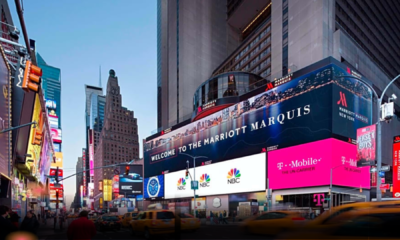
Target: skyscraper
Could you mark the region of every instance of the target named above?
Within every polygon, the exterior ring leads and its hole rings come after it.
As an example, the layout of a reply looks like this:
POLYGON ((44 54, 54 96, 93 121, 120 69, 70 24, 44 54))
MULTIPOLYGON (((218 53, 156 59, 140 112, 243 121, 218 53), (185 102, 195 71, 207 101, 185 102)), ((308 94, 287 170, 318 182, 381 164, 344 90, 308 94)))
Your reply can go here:
MULTIPOLYGON (((99 143, 96 149, 94 158, 95 160, 94 167, 99 167, 113 164, 129 162, 130 161, 139 158, 139 153, 138 130, 137 120, 134 116, 133 112, 122 106, 122 97, 120 93, 120 87, 118 83, 118 79, 115 74, 114 70, 110 70, 110 75, 107 82, 106 101, 104 117, 104 125, 100 135, 99 143)), ((99 195, 98 182, 103 179, 111 179, 115 174, 114 172, 115 168, 103 168, 95 170, 94 179, 94 196, 99 195)))
POLYGON ((158 118, 157 122, 158 128, 166 128, 190 118, 192 111, 192 105, 191 100, 196 89, 201 83, 211 75, 213 70, 219 65, 238 44, 238 39, 235 38, 236 35, 226 21, 226 1, 205 0, 199 1, 158 0, 157 13, 157 66, 157 114, 158 118), (226 36, 233 36, 229 38, 226 36))

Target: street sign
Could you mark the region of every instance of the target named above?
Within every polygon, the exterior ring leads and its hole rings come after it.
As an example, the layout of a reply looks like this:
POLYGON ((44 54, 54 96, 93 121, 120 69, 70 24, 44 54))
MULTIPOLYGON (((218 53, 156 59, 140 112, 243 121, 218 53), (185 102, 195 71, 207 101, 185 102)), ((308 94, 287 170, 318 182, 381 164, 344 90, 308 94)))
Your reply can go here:
POLYGON ((198 190, 198 181, 191 181, 191 189, 194 190, 198 190))
POLYGON ((390 171, 390 165, 383 165, 385 166, 381 166, 381 171, 386 172, 390 171))
POLYGON ((385 176, 385 172, 381 171, 380 173, 379 171, 379 176, 382 178, 386 177, 385 176))
POLYGON ((326 201, 330 201, 330 198, 325 198, 326 201))
POLYGON ((372 173, 377 172, 377 168, 372 166, 370 169, 370 173, 372 173))
POLYGON ((383 189, 381 190, 386 189, 390 189, 390 184, 381 184, 380 187, 380 189, 383 189))

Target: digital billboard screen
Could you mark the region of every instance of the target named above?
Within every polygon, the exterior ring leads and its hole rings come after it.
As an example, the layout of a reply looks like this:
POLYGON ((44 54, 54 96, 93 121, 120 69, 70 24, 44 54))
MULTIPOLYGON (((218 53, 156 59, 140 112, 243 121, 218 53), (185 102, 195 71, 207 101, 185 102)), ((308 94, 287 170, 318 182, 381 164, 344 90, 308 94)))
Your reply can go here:
POLYGON ((400 198, 400 136, 396 136, 394 137, 393 146, 393 174, 392 178, 393 182, 393 197, 396 198, 400 198))
MULTIPOLYGON (((196 167, 196 173, 195 180, 199 181, 199 188, 196 192, 196 195, 203 196, 248 192, 266 191, 266 154, 264 153, 257 154, 223 162, 196 167)), ((185 174, 186 170, 165 174, 165 199, 192 197, 194 192, 191 188, 191 178, 186 179, 185 174)), ((189 172, 192 177, 194 177, 194 173, 193 168, 189 168, 189 172)))
MULTIPOLYGON (((9 112, 11 104, 11 94, 10 83, 11 79, 9 75, 9 70, 6 64, 6 61, 3 54, 0 58, 0 89, 2 93, 0 96, 0 131, 4 130, 10 127, 10 117, 11 117, 9 112)), ((11 133, 13 132, 9 132, 5 133, 0 133, 0 172, 4 173, 8 173, 9 169, 8 169, 10 154, 9 147, 10 149, 11 133)), ((13 118, 18 117, 13 115, 13 118)))
POLYGON ((93 177, 94 177, 94 131, 91 129, 88 130, 89 139, 88 137, 89 145, 89 160, 90 176, 93 177))
POLYGON ((371 121, 372 107, 371 103, 372 95, 368 88, 361 86, 355 81, 341 77, 349 74, 335 65, 331 64, 271 89, 218 112, 157 137, 148 139, 144 146, 145 177, 155 176, 167 172, 172 172, 185 169, 188 157, 179 153, 185 153, 194 156, 205 156, 209 159, 196 159, 196 165, 201 165, 205 160, 214 163, 258 153, 262 151, 270 151, 283 148, 330 138, 336 135, 346 138, 356 139, 356 129, 370 125, 371 121))
POLYGON ((357 130, 357 165, 358 167, 375 165, 376 147, 376 128, 375 124, 370 126, 358 129, 357 130))
POLYGON ((119 194, 124 195, 124 194, 131 195, 140 195, 142 194, 143 184, 143 178, 142 174, 143 170, 143 166, 141 165, 129 165, 129 173, 127 176, 125 173, 125 167, 127 166, 121 166, 120 168, 119 183, 119 194))
POLYGON ((164 175, 159 175, 154 177, 146 178, 144 180, 144 197, 145 199, 158 198, 163 198, 164 196, 164 175))
POLYGON ((52 128, 51 130, 51 134, 54 142, 61 143, 62 141, 62 133, 61 129, 52 128))
POLYGON ((333 167, 332 175, 333 185, 360 188, 370 189, 370 171, 369 167, 358 168, 356 159, 357 149, 356 145, 335 139, 327 139, 314 142, 272 151, 268 153, 268 169, 269 187, 274 190, 283 189, 320 186, 326 185, 330 185, 330 171, 333 167))

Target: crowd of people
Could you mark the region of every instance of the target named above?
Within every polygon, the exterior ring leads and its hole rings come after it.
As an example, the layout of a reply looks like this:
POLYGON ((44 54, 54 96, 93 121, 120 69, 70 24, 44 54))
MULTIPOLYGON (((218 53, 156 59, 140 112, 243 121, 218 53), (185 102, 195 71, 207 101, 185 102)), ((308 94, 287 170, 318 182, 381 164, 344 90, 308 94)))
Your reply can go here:
POLYGON ((20 225, 19 222, 20 217, 17 213, 12 211, 9 207, 2 205, 0 207, 0 240, 4 240, 10 234, 14 232, 21 231, 27 232, 35 235, 37 234, 37 230, 39 226, 39 221, 37 217, 33 211, 28 211, 20 225))

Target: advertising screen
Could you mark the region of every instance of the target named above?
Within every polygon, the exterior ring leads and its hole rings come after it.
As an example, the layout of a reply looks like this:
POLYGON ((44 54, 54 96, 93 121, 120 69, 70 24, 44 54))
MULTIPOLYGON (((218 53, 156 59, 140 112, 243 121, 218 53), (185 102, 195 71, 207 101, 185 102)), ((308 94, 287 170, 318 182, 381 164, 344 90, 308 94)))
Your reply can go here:
POLYGON ((396 198, 400 198, 400 136, 396 136, 394 137, 393 146, 393 179, 392 177, 393 183, 393 197, 396 198))
POLYGON ((119 183, 119 192, 121 195, 128 194, 130 195, 135 194, 133 195, 138 195, 142 194, 143 184, 143 177, 142 175, 143 169, 142 165, 129 165, 129 173, 127 176, 125 173, 125 166, 121 166, 120 168, 119 183))
MULTIPOLYGON (((55 168, 51 168, 50 170, 50 174, 48 175, 52 176, 56 176, 57 169, 55 168)), ((63 176, 63 169, 59 169, 58 172, 59 179, 60 178, 64 177, 63 176)))
POLYGON ((58 126, 58 118, 57 116, 53 116, 49 115, 48 117, 51 129, 52 128, 56 128, 57 130, 58 126))
POLYGON ((60 143, 53 143, 55 153, 56 152, 61 152, 61 147, 60 143))
POLYGON ((112 180, 104 179, 103 182, 103 193, 104 201, 111 201, 112 199, 112 180))
POLYGON ((52 100, 46 100, 46 108, 50 109, 54 109, 55 111, 57 104, 56 106, 56 101, 52 100))
MULTIPOLYGON (((9 75, 9 70, 6 64, 5 60, 4 55, 0 57, 0 92, 3 94, 0 94, 0 131, 1 131, 10 127, 10 113, 9 115, 11 94, 10 83, 11 79, 9 75)), ((4 133, 0 134, 0 172, 4 173, 8 173, 9 151, 9 144, 12 132, 7 132, 9 133, 4 133)), ((14 118, 17 116, 13 116, 14 118)))
MULTIPOLYGON (((27 164, 28 169, 30 169, 32 175, 35 176, 37 175, 37 169, 38 164, 40 161, 40 154, 42 146, 40 145, 33 145, 31 140, 34 135, 35 129, 32 124, 30 131, 30 138, 32 138, 28 141, 28 145, 27 154, 31 155, 31 157, 27 157, 27 160, 34 160, 32 161, 26 161, 26 166, 27 164)), ((32 117, 32 122, 35 121, 38 123, 42 120, 42 114, 40 100, 38 93, 37 95, 36 93, 35 98, 34 109, 32 117)))
POLYGON ((330 138, 335 134, 347 138, 356 138, 356 128, 370 125, 372 109, 371 104, 371 92, 365 87, 358 85, 355 81, 339 77, 349 74, 335 65, 329 65, 292 80, 213 114, 174 130, 148 140, 144 146, 145 177, 160 175, 164 172, 172 172, 185 169, 187 157, 179 153, 185 153, 195 156, 207 156, 209 159, 196 159, 196 165, 201 165, 205 160, 214 163, 258 153, 264 150, 269 151, 330 138))
POLYGON ((356 145, 335 139, 328 139, 300 145, 278 150, 272 151, 268 153, 268 169, 269 187, 274 190, 282 189, 330 185, 330 170, 334 167, 332 177, 333 185, 360 188, 360 187, 370 189, 370 171, 369 167, 357 168, 356 156, 357 152, 356 145))
POLYGON ((358 167, 375 165, 375 161, 376 153, 375 151, 376 147, 376 128, 375 124, 370 126, 358 129, 357 130, 357 165, 358 167))
POLYGON ((42 183, 46 183, 47 176, 45 175, 49 175, 50 165, 51 165, 52 153, 50 150, 51 148, 50 144, 52 144, 50 138, 49 140, 48 134, 46 134, 47 129, 44 124, 43 126, 42 143, 42 145, 41 154, 39 167, 40 171, 40 180, 42 183))
MULTIPOLYGON (((56 188, 50 188, 49 191, 50 196, 50 200, 57 200, 56 193, 56 188)), ((63 199, 63 190, 60 188, 58 188, 59 195, 58 199, 61 200, 63 199)))
POLYGON ((87 180, 86 163, 86 150, 84 147, 82 150, 82 163, 83 167, 82 165, 83 171, 83 184, 84 188, 83 193, 85 197, 87 193, 86 192, 87 180))
POLYGON ((112 180, 112 192, 115 193, 119 193, 119 175, 114 175, 113 179, 112 180))
POLYGON ((54 163, 55 162, 51 162, 51 168, 58 168, 56 167, 62 168, 63 166, 63 153, 61 152, 55 152, 55 156, 56 162, 54 163))
POLYGON ((51 134, 54 142, 61 143, 62 141, 62 133, 61 129, 52 128, 51 130, 51 134))
POLYGON ((164 175, 159 175, 154 177, 146 178, 144 180, 144 197, 145 199, 156 198, 160 198, 164 197, 164 175))
POLYGON ((89 129, 88 136, 89 136, 88 140, 89 142, 89 158, 90 176, 93 177, 94 175, 94 169, 93 171, 94 165, 94 133, 92 129, 89 129))
MULTIPOLYGON (((199 183, 199 188, 196 192, 196 195, 202 196, 226 194, 235 193, 248 192, 265 191, 266 187, 266 154, 264 153, 257 154, 219 163, 196 167, 196 174, 195 178, 199 183)), ((193 191, 191 188, 190 177, 186 180, 185 175, 186 170, 164 174, 165 180, 165 199, 188 197, 193 196, 193 191)), ((193 168, 189 168, 189 172, 192 177, 194 177, 193 168)))

